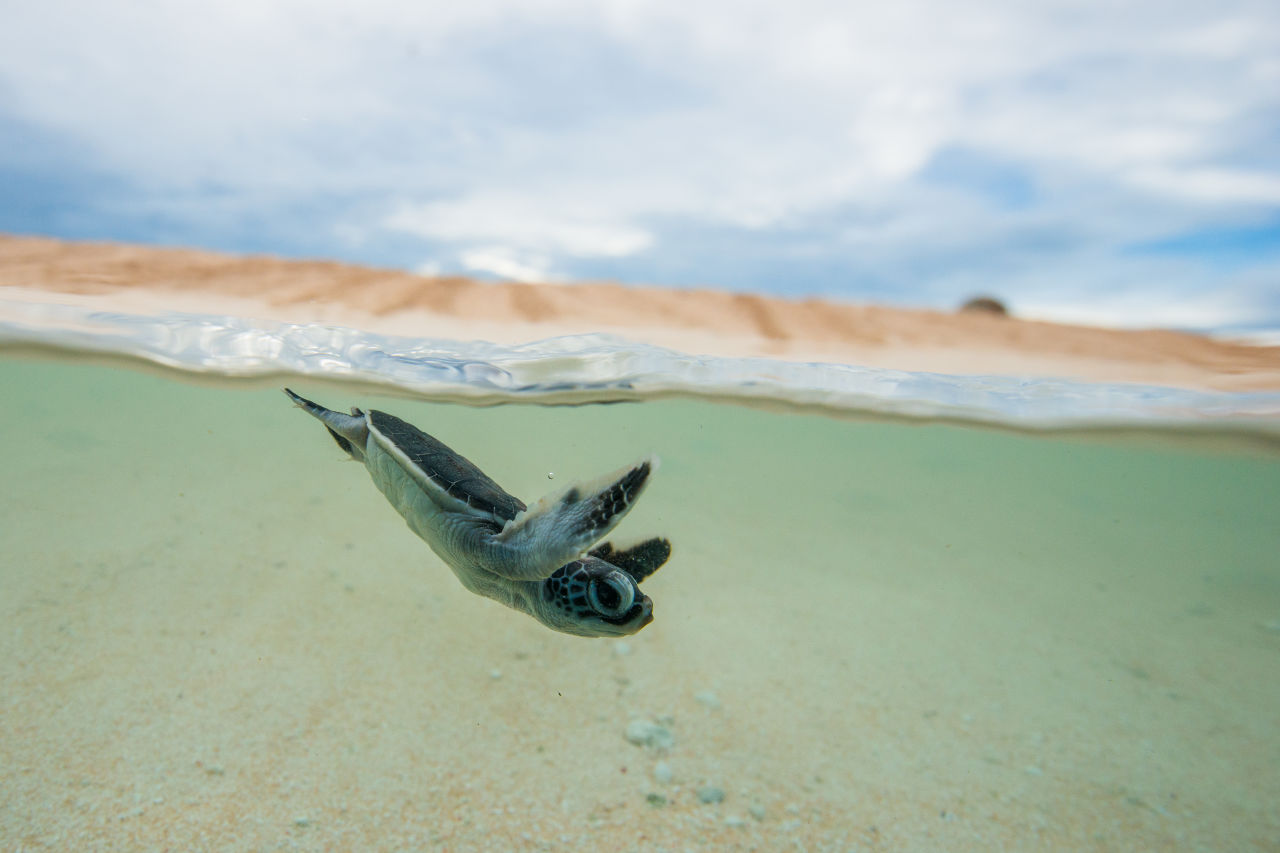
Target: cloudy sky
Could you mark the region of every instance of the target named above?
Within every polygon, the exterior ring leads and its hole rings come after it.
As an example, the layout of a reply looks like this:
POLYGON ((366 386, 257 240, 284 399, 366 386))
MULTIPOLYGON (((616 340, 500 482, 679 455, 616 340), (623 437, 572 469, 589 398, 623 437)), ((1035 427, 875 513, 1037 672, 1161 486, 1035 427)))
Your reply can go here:
POLYGON ((44 0, 9 6, 0 33, 0 230, 332 258, 430 271, 530 280, 595 279, 948 307, 979 291, 1000 295, 1022 314, 1101 323, 1221 329, 1280 329, 1280 3, 1248 0, 997 0, 791 1, 756 10, 736 0, 550 0, 543 2, 224 0, 217 2, 44 0))

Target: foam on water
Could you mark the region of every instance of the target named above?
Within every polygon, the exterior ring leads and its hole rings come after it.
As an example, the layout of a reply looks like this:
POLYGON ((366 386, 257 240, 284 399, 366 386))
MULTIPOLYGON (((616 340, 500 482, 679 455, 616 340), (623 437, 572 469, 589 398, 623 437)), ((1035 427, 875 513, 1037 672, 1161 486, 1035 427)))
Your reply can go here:
POLYGON ((604 335, 576 335, 508 347, 485 342, 386 336, 347 327, 275 323, 225 316, 178 313, 147 315, 97 311, 74 306, 0 301, 0 347, 64 351, 93 356, 137 360, 188 373, 227 378, 273 377, 283 374, 358 382, 431 400, 483 404, 510 402, 557 404, 690 397, 770 406, 814 409, 840 414, 955 420, 1039 429, 1093 427, 1204 427, 1273 436, 1279 431, 1280 392, 1220 393, 1137 385, 1088 383, 1061 379, 947 375, 832 364, 694 355, 604 335))

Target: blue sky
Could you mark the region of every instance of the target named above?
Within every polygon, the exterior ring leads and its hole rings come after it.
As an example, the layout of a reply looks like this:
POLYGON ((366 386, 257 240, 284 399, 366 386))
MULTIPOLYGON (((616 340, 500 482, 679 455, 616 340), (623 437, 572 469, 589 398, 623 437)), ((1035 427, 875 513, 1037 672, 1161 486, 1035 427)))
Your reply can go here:
POLYGON ((338 259, 428 271, 531 280, 602 278, 679 287, 709 287, 949 308, 977 292, 997 294, 1024 315, 1115 325, 1162 325, 1207 329, 1280 329, 1280 8, 1273 0, 1056 2, 902 0, 892 3, 790 1, 756 9, 741 2, 652 0, 439 3, 236 0, 205 4, 133 0, 125 4, 48 0, 8 9, 0 36, 0 230, 338 259))

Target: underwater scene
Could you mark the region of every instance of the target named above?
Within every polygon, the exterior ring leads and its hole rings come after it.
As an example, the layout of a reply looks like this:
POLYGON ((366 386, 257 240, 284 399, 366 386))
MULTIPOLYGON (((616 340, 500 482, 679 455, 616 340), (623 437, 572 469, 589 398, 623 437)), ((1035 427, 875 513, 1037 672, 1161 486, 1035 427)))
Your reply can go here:
POLYGON ((74 316, 55 310, 0 324, 2 560, 0 564, 0 850, 1273 850, 1280 839, 1280 461, 1276 394, 1220 394, 708 359, 590 339, 552 341, 518 351, 474 343, 394 341, 322 326, 265 329, 224 319, 74 316), (333 410, 385 410, 448 444, 526 504, 655 454, 662 460, 611 541, 670 540, 671 558, 642 583, 654 621, 622 639, 572 637, 467 589, 391 507, 366 471, 281 392, 284 385, 333 410))

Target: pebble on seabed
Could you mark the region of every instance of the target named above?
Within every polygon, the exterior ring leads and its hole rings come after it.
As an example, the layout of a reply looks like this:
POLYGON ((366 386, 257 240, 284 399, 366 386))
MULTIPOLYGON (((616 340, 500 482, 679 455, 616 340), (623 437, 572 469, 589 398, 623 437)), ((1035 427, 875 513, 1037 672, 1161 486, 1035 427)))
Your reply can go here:
POLYGON ((644 746, 655 749, 669 749, 673 744, 674 740, 670 730, 649 720, 643 719, 634 719, 627 725, 624 736, 628 742, 638 746, 644 746))
POLYGON ((615 655, 620 657, 629 655, 631 653, 632 649, 629 643, 619 640, 614 643, 613 647, 613 651, 615 655))
POLYGON ((653 772, 653 776, 656 781, 661 784, 667 784, 671 783, 674 777, 673 772, 669 764, 664 761, 659 761, 654 767, 653 772))
POLYGON ((710 690, 703 690, 696 693, 694 697, 696 701, 713 710, 717 710, 721 708, 721 702, 715 693, 710 690))
POLYGON ((725 798, 725 793, 723 789, 717 786, 704 786, 697 789, 697 796, 700 801, 705 804, 712 804, 722 802, 725 798))

